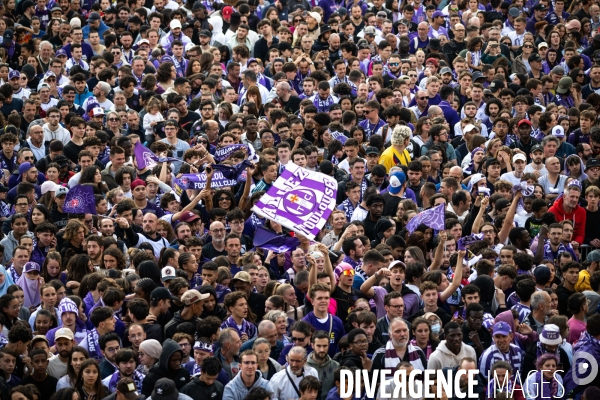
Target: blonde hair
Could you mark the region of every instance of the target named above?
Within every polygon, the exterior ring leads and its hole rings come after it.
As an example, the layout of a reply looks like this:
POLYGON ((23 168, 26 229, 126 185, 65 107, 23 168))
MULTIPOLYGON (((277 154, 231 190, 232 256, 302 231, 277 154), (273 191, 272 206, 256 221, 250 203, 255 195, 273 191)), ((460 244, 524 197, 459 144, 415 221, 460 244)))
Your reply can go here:
POLYGON ((159 111, 160 113, 161 108, 161 104, 160 104, 159 100, 153 97, 148 102, 145 108, 147 112, 151 112, 152 109, 156 107, 159 111))

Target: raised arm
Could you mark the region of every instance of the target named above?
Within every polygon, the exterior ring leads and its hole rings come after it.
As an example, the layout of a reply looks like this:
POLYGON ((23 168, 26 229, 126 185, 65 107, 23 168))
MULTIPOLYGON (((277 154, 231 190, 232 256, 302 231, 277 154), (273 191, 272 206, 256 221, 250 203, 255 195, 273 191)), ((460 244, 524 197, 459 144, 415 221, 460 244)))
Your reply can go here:
POLYGON ((244 190, 239 203, 238 206, 240 210, 244 211, 248 202, 252 183, 252 176, 256 168, 256 164, 251 166, 247 167, 246 181, 245 183, 244 190))
POLYGON ((444 253, 445 243, 447 240, 447 231, 441 231, 438 235, 439 240, 433 260, 429 270, 432 271, 440 268, 443 262, 443 257, 444 253))
POLYGON ((377 281, 380 276, 387 277, 391 277, 391 272, 387 269, 381 269, 374 274, 365 281, 363 283, 360 288, 360 291, 368 297, 371 298, 376 294, 373 288, 377 281))
POLYGON ((458 257, 456 267, 454 271, 454 276, 452 282, 440 295, 440 300, 443 302, 453 295, 460 286, 462 278, 463 272, 463 260, 466 255, 466 250, 459 250, 457 253, 458 257))
POLYGON ((474 221, 472 226, 471 233, 476 234, 480 232, 480 228, 482 223, 484 220, 483 216, 488 204, 489 204, 489 197, 484 197, 481 201, 481 206, 474 221))
POLYGON ((523 197, 520 189, 514 196, 511 204, 507 213, 501 229, 498 236, 499 238, 499 243, 504 244, 508 236, 510 231, 513 227, 514 218, 519 200, 523 197))

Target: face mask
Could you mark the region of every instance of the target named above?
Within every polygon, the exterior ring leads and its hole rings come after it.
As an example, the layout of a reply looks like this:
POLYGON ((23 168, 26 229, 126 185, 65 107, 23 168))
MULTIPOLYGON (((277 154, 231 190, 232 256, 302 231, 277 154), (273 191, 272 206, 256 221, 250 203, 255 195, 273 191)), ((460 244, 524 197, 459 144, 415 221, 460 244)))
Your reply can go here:
POLYGON ((441 325, 439 324, 434 324, 431 326, 431 330, 433 334, 438 335, 440 333, 441 329, 441 325))

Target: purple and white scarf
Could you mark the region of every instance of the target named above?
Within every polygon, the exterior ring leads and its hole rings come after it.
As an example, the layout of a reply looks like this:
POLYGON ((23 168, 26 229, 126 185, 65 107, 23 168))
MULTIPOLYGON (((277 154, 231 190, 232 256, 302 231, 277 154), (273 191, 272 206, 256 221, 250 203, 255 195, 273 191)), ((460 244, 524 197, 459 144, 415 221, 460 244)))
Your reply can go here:
POLYGON ((221 328, 222 329, 228 328, 232 328, 236 330, 240 336, 245 332, 250 340, 255 337, 257 333, 257 329, 255 325, 249 322, 244 319, 240 328, 232 317, 230 317, 222 323, 221 328))
MULTIPOLYGON (((146 375, 136 369, 131 377, 134 381, 135 384, 138 391, 141 392, 142 388, 142 383, 146 375)), ((112 376, 109 382, 108 388, 110 393, 115 393, 117 385, 121 377, 120 371, 116 371, 112 376)))
MULTIPOLYGON (((431 343, 432 342, 428 341, 426 347, 425 354, 427 361, 433 351, 432 348, 431 343)), ((420 347, 417 344, 416 339, 412 339, 410 342, 410 344, 416 347, 420 347)))
POLYGON ((313 102, 313 104, 317 108, 318 112, 329 112, 329 109, 331 105, 336 104, 333 98, 330 94, 327 99, 324 100, 323 101, 317 93, 313 102))
MULTIPOLYGON (((386 369, 390 369, 394 372, 401 361, 395 349, 391 340, 386 343, 385 350, 384 361, 384 365, 386 369)), ((422 371, 425 369, 419 356, 419 348, 415 346, 408 342, 406 351, 408 355, 409 361, 413 366, 414 368, 422 371)))
POLYGON ((87 330, 87 343, 89 356, 99 362, 103 360, 104 357, 100 354, 99 337, 96 327, 92 330, 87 330))
POLYGON ((9 274, 13 281, 13 282, 17 282, 21 276, 16 270, 13 264, 8 269, 9 274))

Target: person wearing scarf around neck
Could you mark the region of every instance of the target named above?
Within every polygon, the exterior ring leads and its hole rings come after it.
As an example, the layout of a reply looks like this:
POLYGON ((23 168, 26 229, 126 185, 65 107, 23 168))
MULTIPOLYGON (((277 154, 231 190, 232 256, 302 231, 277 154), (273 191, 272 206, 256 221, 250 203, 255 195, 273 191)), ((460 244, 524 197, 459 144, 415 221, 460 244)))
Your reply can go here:
POLYGON ((169 55, 172 54, 171 50, 171 46, 174 40, 180 40, 183 44, 184 49, 188 43, 191 43, 191 40, 181 31, 182 27, 181 23, 178 19, 173 19, 170 23, 169 27, 170 27, 171 32, 163 37, 160 42, 162 46, 169 55))
POLYGON ((230 317, 221 324, 221 329, 231 328, 236 329, 243 343, 257 336, 258 331, 256 326, 251 322, 247 321, 249 310, 248 304, 245 293, 239 292, 233 292, 226 295, 224 301, 224 306, 227 311, 231 313, 230 317))
POLYGON ((525 394, 527 400, 531 400, 546 399, 550 398, 555 399, 563 397, 565 391, 562 378, 557 372, 559 361, 555 355, 550 353, 546 353, 537 359, 536 366, 537 372, 529 375, 524 384, 525 394))
POLYGON ((115 362, 117 365, 117 371, 102 380, 102 384, 109 389, 109 392, 114 393, 116 390, 116 386, 120 379, 126 378, 130 378, 134 380, 137 390, 141 391, 143 381, 146 375, 136 369, 136 365, 137 359, 136 355, 132 349, 121 349, 116 352, 115 358, 115 362))
POLYGON ((328 113, 330 106, 339 102, 338 98, 330 94, 331 88, 329 82, 325 81, 321 81, 318 85, 318 92, 311 99, 316 108, 318 112, 324 112, 328 113))
POLYGON ((23 273, 16 283, 18 285, 23 288, 25 296, 24 305, 26 308, 36 307, 41 303, 40 294, 40 288, 43 283, 43 280, 40 275, 41 269, 40 265, 34 262, 27 262, 24 266, 23 273))

